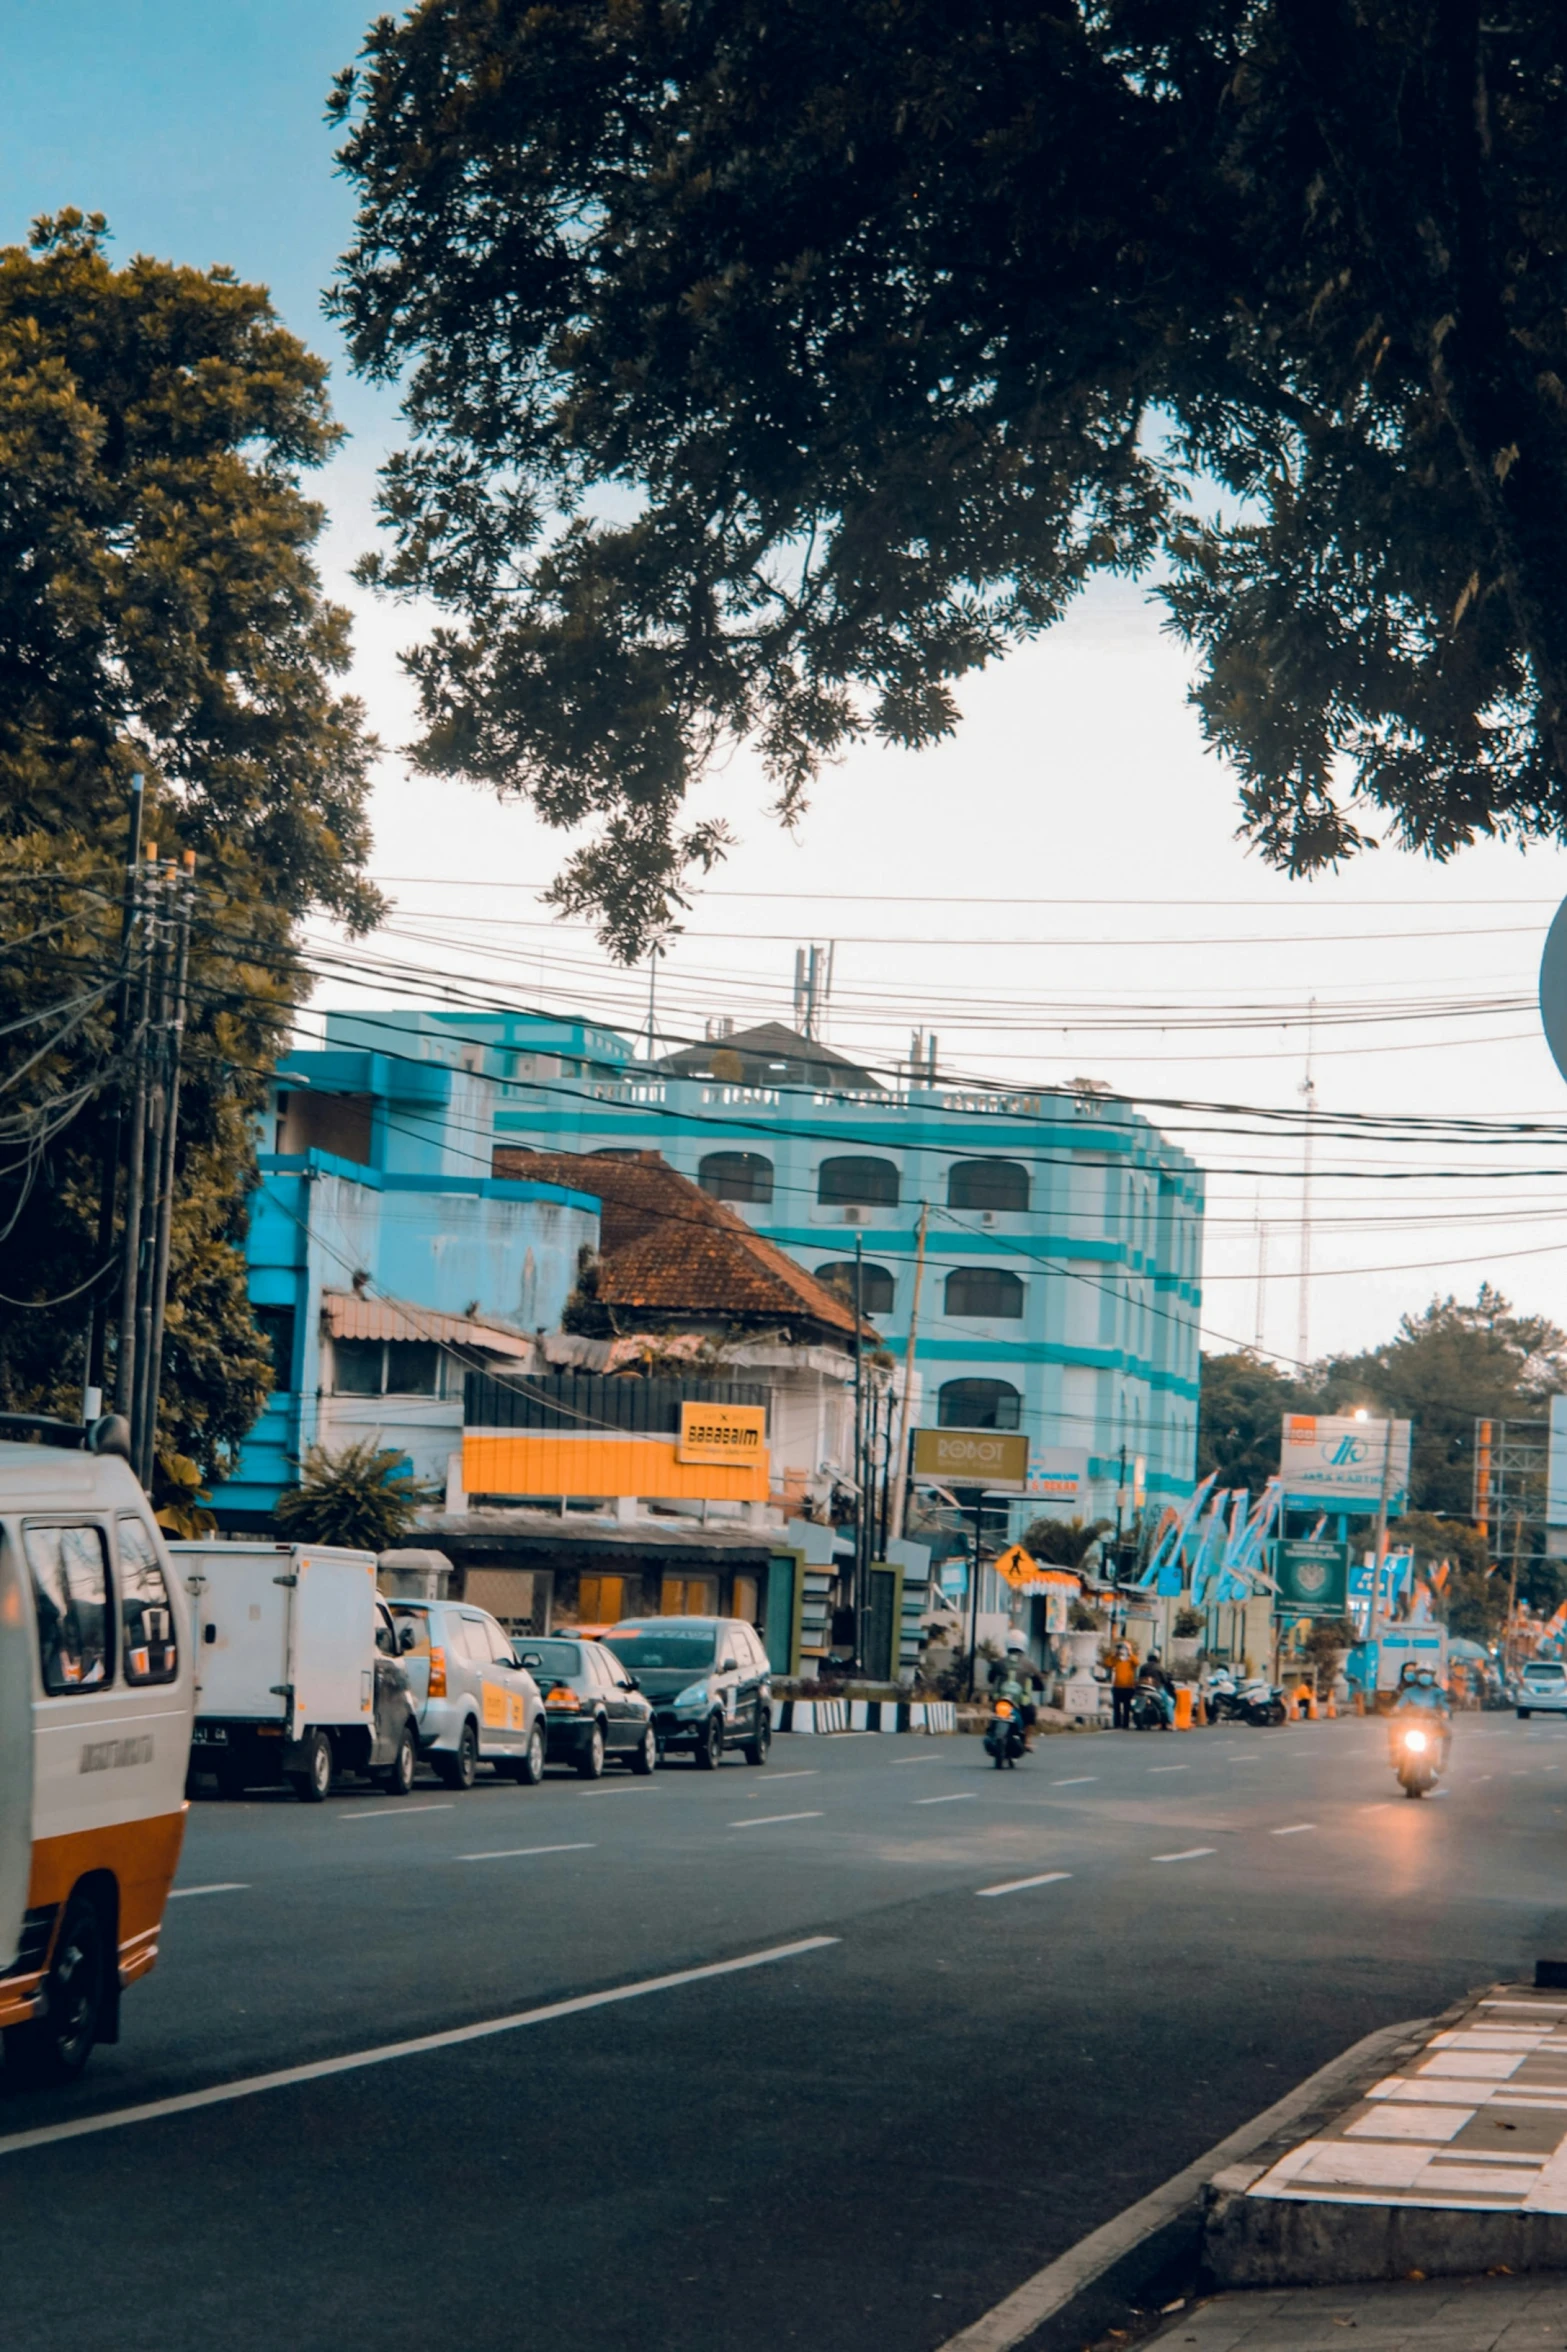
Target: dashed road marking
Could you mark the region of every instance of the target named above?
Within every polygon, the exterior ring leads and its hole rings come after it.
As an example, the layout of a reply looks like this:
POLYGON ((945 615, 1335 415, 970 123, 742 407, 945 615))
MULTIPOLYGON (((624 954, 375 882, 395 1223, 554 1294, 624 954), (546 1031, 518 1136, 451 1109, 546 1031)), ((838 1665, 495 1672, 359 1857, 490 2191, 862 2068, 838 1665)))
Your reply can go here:
POLYGON ((1183 1862, 1212 1855, 1217 1851, 1211 1848, 1195 1848, 1156 1856, 1149 1858, 1155 1863, 1166 1864, 1183 1862))
POLYGON ((1060 1871, 1054 1871, 1003 1883, 975 1891, 979 1898, 994 1898, 1036 1887, 1066 1881, 1073 1874, 1060 1871))
POLYGON ((912 1801, 919 1806, 929 1806, 961 1801, 973 1801, 978 1793, 970 1791, 947 1794, 926 1799, 912 1801))
POLYGON ((214 1882, 209 1884, 186 1887, 177 1887, 171 1890, 167 1899, 171 1900, 234 1891, 248 1891, 248 1882, 214 1882))
POLYGON ((1275 1828, 1268 1833, 1273 1836, 1280 1837, 1305 1833, 1315 1830, 1317 1824, 1305 1822, 1275 1828))
POLYGON ((455 1809, 449 1801, 417 1805, 391 1805, 377 1808, 373 1810, 349 1814, 338 1814, 335 1818, 340 1822, 358 1822, 381 1819, 404 1819, 427 1813, 455 1809))
POLYGON ((731 1829, 746 1829, 824 1817, 820 1810, 790 1813, 776 1816, 755 1817, 751 1819, 733 1822, 728 1825, 731 1829))
POLYGON ((493 1860, 592 1850, 597 1850, 593 1841, 533 1846, 524 1848, 486 1851, 460 1855, 454 1858, 461 1862, 485 1862, 493 1860))

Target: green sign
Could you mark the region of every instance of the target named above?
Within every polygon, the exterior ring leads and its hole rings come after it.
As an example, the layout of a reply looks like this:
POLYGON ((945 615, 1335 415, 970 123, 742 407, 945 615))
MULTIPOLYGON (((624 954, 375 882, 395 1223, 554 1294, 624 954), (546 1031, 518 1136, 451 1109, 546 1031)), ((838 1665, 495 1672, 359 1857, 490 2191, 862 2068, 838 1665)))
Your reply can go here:
POLYGON ((1276 1606, 1280 1615, 1339 1617, 1347 1615, 1350 1546, 1329 1541, 1281 1540, 1274 1547, 1274 1574, 1278 1589, 1276 1606))

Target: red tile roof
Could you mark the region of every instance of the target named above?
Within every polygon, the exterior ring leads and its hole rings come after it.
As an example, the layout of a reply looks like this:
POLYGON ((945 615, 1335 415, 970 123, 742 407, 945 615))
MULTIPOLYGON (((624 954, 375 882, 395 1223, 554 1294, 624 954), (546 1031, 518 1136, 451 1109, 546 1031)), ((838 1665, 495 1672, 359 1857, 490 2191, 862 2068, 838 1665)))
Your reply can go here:
POLYGON ((711 1197, 653 1152, 626 1159, 498 1147, 492 1160, 495 1177, 556 1183, 599 1196, 602 1206, 597 1299, 619 1316, 708 1316, 759 1324, 808 1323, 845 1342, 853 1337, 854 1317, 849 1305, 751 1227, 729 1205, 711 1197))

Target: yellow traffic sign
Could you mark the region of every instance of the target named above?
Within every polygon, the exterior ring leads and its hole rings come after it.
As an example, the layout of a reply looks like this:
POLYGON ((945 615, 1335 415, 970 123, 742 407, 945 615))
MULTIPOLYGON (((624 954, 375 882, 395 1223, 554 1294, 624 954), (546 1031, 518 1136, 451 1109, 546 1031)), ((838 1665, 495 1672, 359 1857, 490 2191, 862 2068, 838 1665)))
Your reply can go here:
POLYGON ((1040 1572, 1038 1562, 1020 1545, 1013 1545, 996 1560, 995 1565, 998 1574, 1015 1589, 1021 1589, 1037 1578, 1040 1572))

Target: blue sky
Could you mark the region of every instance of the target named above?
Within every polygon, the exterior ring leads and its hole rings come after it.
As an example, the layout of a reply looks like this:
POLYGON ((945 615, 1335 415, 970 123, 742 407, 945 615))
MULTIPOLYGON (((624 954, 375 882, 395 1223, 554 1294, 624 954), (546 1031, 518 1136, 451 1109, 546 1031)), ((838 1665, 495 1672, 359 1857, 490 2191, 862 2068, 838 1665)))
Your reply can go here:
POLYGON ((4 136, 0 140, 0 243, 21 242, 33 216, 71 204, 107 213, 119 258, 140 250, 192 265, 230 264, 246 279, 266 283, 289 327, 333 361, 333 392, 339 416, 362 436, 382 438, 392 403, 347 378, 335 337, 320 312, 320 296, 351 227, 351 192, 333 173, 333 133, 322 117, 332 74, 355 55, 371 12, 366 0, 89 0, 0 0, 4 136))

